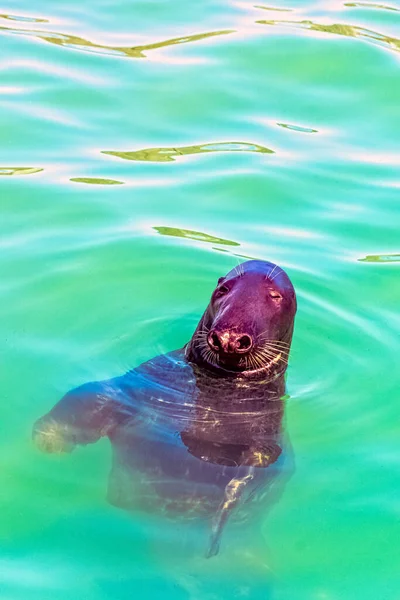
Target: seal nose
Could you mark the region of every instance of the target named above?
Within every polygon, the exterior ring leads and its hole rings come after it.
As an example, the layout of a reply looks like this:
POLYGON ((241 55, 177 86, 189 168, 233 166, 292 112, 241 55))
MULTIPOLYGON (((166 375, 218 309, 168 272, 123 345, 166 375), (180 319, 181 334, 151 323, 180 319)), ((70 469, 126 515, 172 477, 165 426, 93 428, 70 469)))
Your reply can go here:
POLYGON ((219 353, 221 352, 233 354, 245 354, 249 352, 253 345, 253 341, 250 335, 228 331, 220 332, 213 330, 209 333, 207 340, 209 345, 212 350, 219 353))

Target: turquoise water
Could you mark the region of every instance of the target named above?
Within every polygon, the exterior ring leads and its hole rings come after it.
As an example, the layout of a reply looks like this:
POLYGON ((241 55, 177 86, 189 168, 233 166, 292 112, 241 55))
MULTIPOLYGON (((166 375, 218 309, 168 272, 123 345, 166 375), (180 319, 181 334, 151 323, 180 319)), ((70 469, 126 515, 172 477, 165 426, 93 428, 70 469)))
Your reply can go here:
POLYGON ((12 0, 0 13, 0 61, 1 337, 1 527, 0 582, 1 600, 124 600, 128 598, 326 600, 398 600, 400 596, 399 550, 400 480, 398 435, 400 252, 398 200, 400 192, 400 3, 288 1, 278 7, 247 2, 86 1, 34 2, 12 0), (106 440, 64 456, 42 455, 31 445, 31 425, 70 388, 90 380, 116 376, 154 355, 182 346, 191 335, 217 280, 244 256, 272 260, 287 270, 298 293, 298 313, 288 376, 287 424, 297 465, 281 499, 254 528, 236 535, 233 524, 221 555, 208 561, 203 558, 203 540, 197 526, 171 526, 156 516, 136 519, 105 502, 111 451, 106 440))

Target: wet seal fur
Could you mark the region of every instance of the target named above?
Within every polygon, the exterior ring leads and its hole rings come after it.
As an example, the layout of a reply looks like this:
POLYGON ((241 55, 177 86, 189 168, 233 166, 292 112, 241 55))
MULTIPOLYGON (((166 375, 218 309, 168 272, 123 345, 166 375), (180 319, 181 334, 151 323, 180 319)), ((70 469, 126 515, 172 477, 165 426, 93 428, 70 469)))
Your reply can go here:
POLYGON ((218 553, 222 530, 231 513, 239 514, 241 505, 263 499, 279 469, 284 447, 283 417, 284 411, 285 375, 293 332, 296 303, 295 291, 286 273, 278 266, 269 262, 253 260, 243 263, 221 278, 189 343, 183 348, 154 358, 123 375, 106 381, 90 382, 70 391, 44 416, 35 423, 32 435, 37 446, 44 452, 69 452, 78 444, 94 443, 102 436, 109 437, 113 450, 113 464, 110 476, 108 498, 112 504, 131 511, 154 511, 175 519, 206 516, 212 520, 208 557, 218 553))

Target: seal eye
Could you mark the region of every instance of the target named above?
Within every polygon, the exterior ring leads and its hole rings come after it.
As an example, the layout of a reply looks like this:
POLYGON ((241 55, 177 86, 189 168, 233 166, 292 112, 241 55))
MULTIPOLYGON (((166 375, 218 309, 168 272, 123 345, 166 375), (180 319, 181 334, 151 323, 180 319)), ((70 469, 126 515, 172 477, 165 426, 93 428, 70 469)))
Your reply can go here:
POLYGON ((216 296, 219 297, 224 295, 228 293, 229 292, 229 288, 225 285, 221 285, 223 286, 218 287, 215 293, 216 293, 216 296))
POLYGON ((274 290, 270 290, 269 293, 269 295, 272 299, 277 300, 281 300, 282 298, 282 296, 278 291, 274 290))

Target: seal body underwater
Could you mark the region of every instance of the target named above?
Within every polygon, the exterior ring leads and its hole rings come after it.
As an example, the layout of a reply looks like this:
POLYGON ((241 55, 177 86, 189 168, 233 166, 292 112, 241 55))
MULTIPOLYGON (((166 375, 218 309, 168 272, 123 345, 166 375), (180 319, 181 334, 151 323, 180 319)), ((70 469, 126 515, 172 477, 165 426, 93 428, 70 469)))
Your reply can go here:
POLYGON ((294 289, 285 271, 270 262, 253 260, 240 265, 221 278, 191 339, 183 348, 154 358, 123 375, 106 381, 90 382, 70 391, 44 416, 35 423, 32 436, 38 447, 45 452, 70 452, 76 445, 92 443, 105 436, 109 437, 113 450, 113 464, 110 476, 108 498, 111 503, 127 510, 160 512, 174 519, 204 516, 210 519, 210 542, 207 556, 218 553, 222 530, 231 513, 235 514, 246 501, 253 503, 274 475, 283 456, 284 444, 283 420, 284 412, 285 375, 293 331, 296 303, 294 289))

